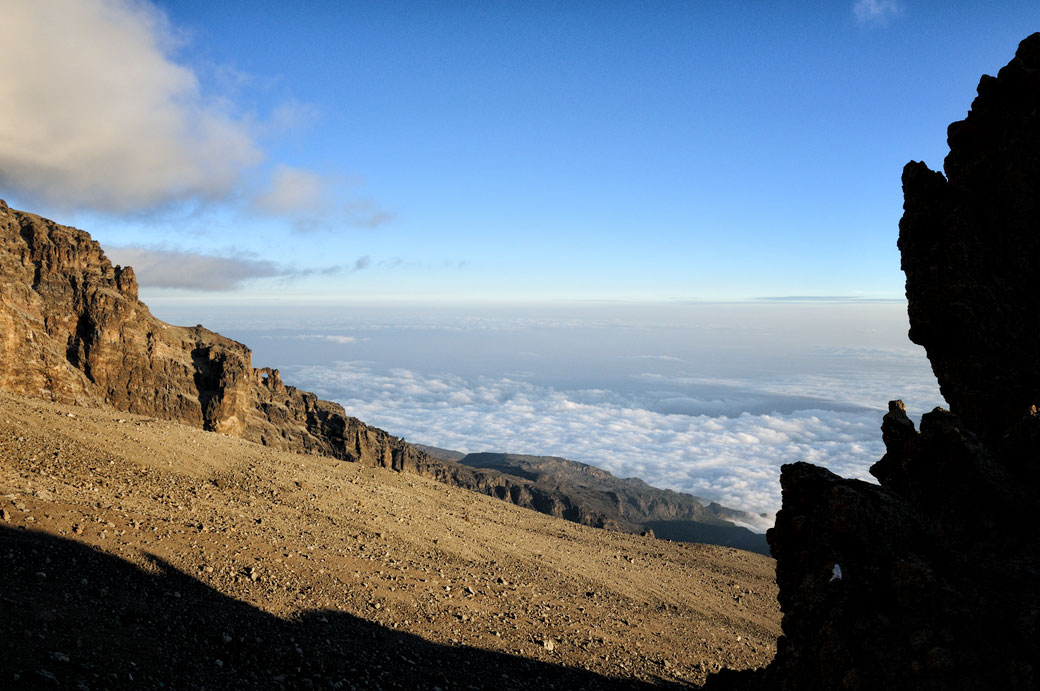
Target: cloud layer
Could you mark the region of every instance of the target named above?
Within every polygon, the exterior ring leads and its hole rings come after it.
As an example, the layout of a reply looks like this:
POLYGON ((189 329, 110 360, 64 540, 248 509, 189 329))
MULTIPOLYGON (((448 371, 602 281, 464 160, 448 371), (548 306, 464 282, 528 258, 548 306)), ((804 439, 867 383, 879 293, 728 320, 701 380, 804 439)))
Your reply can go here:
POLYGON ((891 398, 902 398, 914 419, 943 401, 923 350, 906 341, 906 304, 599 304, 466 307, 394 306, 381 303, 231 310, 213 313, 211 325, 252 346, 256 362, 277 364, 286 381, 343 404, 351 414, 409 440, 469 452, 490 450, 562 456, 752 511, 771 513, 780 507, 779 468, 784 463, 810 460, 846 476, 869 479, 868 468, 884 454, 879 426, 891 398))
MULTIPOLYGON (((350 414, 411 440, 471 452, 487 450, 562 456, 602 467, 620 476, 638 476, 652 484, 719 500, 729 506, 771 514, 780 507, 779 467, 800 460, 820 464, 846 476, 870 480, 867 468, 883 454, 879 411, 800 410, 787 413, 713 415, 658 412, 641 406, 637 397, 603 389, 564 391, 515 379, 480 377, 469 380, 453 375, 424 375, 404 368, 380 372, 366 364, 342 362, 333 365, 286 368, 285 377, 345 405, 350 414)), ((734 399, 727 408, 738 410, 741 402, 734 399)))
POLYGON ((170 58, 176 39, 164 16, 148 4, 118 0, 95 2, 52 0, 45 2, 4 2, 0 27, 0 103, 0 184, 32 199, 63 207, 82 207, 114 212, 147 209, 188 198, 208 200, 225 198, 239 183, 243 171, 259 163, 262 157, 245 121, 204 97, 195 73, 170 58))

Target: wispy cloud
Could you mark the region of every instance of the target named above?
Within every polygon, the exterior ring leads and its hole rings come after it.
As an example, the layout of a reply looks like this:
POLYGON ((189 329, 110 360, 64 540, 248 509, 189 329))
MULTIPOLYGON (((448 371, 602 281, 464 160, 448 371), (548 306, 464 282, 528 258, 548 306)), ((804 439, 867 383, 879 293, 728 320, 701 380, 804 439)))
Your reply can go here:
POLYGON ((371 265, 369 256, 358 257, 353 263, 316 268, 296 268, 257 258, 245 253, 232 252, 217 255, 159 247, 115 245, 106 248, 106 254, 113 263, 133 267, 139 283, 144 287, 171 288, 204 291, 227 291, 239 288, 248 281, 265 278, 296 279, 314 275, 342 275, 364 270, 371 265))
POLYGON ((253 200, 254 207, 259 212, 272 215, 302 215, 320 213, 325 203, 327 180, 313 172, 282 165, 276 168, 266 189, 253 200))
POLYGON ((346 222, 351 225, 364 228, 376 228, 393 221, 396 215, 383 209, 372 199, 365 198, 353 201, 343 205, 342 209, 346 222))
POLYGON ((267 187, 252 200, 253 211, 265 215, 283 217, 291 220, 296 230, 303 232, 334 229, 338 226, 345 225, 366 228, 375 228, 385 224, 393 219, 393 215, 382 209, 371 199, 352 199, 354 189, 360 182, 341 175, 325 175, 294 167, 280 165, 275 168, 267 187))
POLYGON ((853 302, 865 303, 870 302, 904 302, 906 298, 893 298, 871 297, 851 295, 792 295, 790 296, 764 296, 754 298, 758 301, 769 302, 802 303, 803 302, 834 302, 838 303, 853 302))
POLYGON ((889 19, 900 16, 903 11, 901 4, 893 0, 856 0, 853 6, 853 12, 858 22, 862 24, 885 24, 889 19))
POLYGON ((674 356, 662 355, 642 354, 640 355, 633 355, 619 356, 625 359, 638 360, 662 361, 669 362, 682 362, 682 359, 674 356))

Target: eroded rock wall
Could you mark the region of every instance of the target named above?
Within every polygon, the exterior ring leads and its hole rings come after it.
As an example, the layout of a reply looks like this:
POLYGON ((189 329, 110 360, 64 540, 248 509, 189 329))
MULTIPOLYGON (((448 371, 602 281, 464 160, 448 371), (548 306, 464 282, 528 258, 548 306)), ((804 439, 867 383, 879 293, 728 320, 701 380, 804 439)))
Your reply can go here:
POLYGON ((1034 522, 1040 503, 1040 415, 1040 168, 1040 33, 1021 43, 1014 59, 994 77, 983 77, 967 119, 950 126, 945 176, 912 161, 902 174, 905 200, 899 240, 909 306, 910 339, 924 346, 949 407, 924 414, 918 431, 899 401, 893 401, 881 427, 887 454, 870 469, 880 486, 842 478, 803 462, 782 469, 783 507, 768 537, 775 558, 784 631, 774 663, 757 674, 721 674, 709 685, 714 688, 786 689, 1036 689, 1040 684, 1040 555, 1034 522))
POLYGON ((321 453, 339 458, 401 470, 417 468, 425 454, 393 436, 346 416, 342 407, 283 384, 276 370, 257 370, 251 366, 251 351, 244 345, 201 327, 177 327, 155 318, 138 298, 138 286, 132 268, 113 266, 87 233, 0 204, 0 389, 23 395, 87 404, 106 404, 120 410, 163 418, 256 441, 290 451, 321 453))

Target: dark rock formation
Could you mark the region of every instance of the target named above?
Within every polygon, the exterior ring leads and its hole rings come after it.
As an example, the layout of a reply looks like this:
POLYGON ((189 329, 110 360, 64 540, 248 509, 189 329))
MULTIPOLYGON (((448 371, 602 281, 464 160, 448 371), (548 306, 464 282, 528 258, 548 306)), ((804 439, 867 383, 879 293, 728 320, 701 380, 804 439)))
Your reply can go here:
MULTIPOLYGON (((621 507, 604 507, 579 486, 542 486, 527 478, 493 469, 471 467, 432 457, 417 447, 347 415, 341 406, 282 383, 278 370, 253 368, 248 347, 201 327, 177 327, 155 318, 138 298, 138 287, 132 268, 112 265, 89 234, 9 207, 0 200, 0 389, 22 395, 88 405, 107 405, 126 412, 149 415, 239 437, 288 451, 322 454, 353 462, 418 474, 590 526, 641 533, 643 526, 626 519, 621 507)), ((733 533, 753 535, 749 544, 759 543, 761 538, 719 519, 728 510, 705 511, 716 531, 695 533, 692 539, 729 544, 733 533)))
POLYGON ((759 674, 720 674, 708 687, 800 689, 1036 689, 1040 684, 1040 551, 1032 521, 1040 508, 1040 414, 1040 126, 1040 33, 1021 43, 1015 58, 994 77, 983 77, 967 120, 950 125, 946 177, 912 161, 903 172, 905 212, 900 224, 899 245, 906 277, 912 340, 924 346, 951 410, 937 409, 923 416, 918 433, 899 400, 892 403, 881 427, 887 454, 871 468, 881 487, 842 478, 803 462, 782 468, 783 507, 768 537, 775 557, 784 630, 774 662, 759 674))
POLYGON ((706 542, 769 554, 765 537, 731 522, 755 520, 752 516, 688 494, 655 488, 636 478, 617 478, 605 470, 563 458, 497 453, 476 453, 467 455, 458 461, 461 465, 493 471, 528 480, 533 502, 553 500, 555 505, 566 511, 561 516, 582 523, 635 533, 652 533, 658 537, 681 541, 706 542))
POLYGON ((1040 38, 1033 36, 1022 42, 1014 60, 1001 70, 997 78, 983 76, 969 117, 948 127, 950 150, 945 162, 946 178, 916 161, 906 165, 903 176, 905 204, 899 239, 910 302, 911 340, 925 347, 946 401, 964 422, 987 441, 998 442, 1001 436, 1040 402, 1040 294, 1035 288, 1040 254, 1040 78, 1040 38))

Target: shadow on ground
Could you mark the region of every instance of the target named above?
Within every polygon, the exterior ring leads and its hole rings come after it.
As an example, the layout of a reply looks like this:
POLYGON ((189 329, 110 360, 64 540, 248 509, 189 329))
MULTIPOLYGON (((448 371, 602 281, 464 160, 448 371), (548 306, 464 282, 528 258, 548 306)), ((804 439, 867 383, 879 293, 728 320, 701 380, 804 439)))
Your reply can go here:
POLYGON ((155 558, 155 573, 77 542, 38 532, 0 527, 0 688, 144 689, 399 689, 659 689, 685 688, 612 679, 584 671, 464 646, 444 646, 340 612, 312 611, 287 621, 230 598, 155 558))

